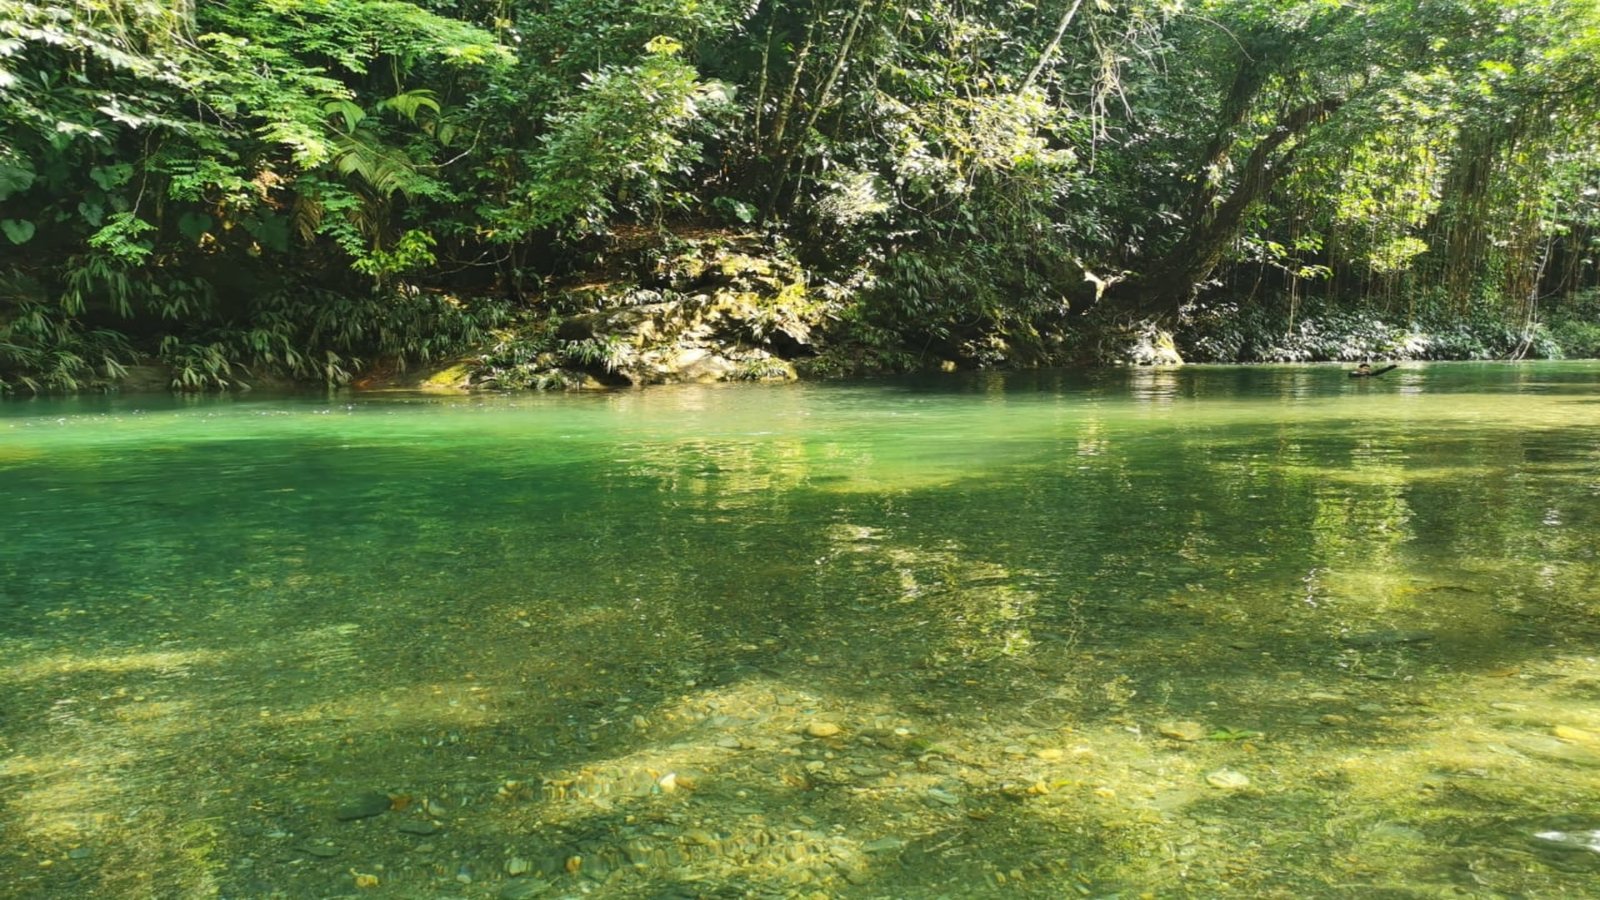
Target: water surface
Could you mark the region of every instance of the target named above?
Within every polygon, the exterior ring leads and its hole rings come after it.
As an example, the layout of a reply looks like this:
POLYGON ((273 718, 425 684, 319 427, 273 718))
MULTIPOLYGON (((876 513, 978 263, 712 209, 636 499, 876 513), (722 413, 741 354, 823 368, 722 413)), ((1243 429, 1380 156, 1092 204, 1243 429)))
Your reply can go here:
POLYGON ((1412 365, 1378 379, 1351 381, 1340 367, 1214 367, 817 385, 684 387, 591 396, 105 397, 0 404, 0 881, 26 897, 424 897, 1493 896, 1579 896, 1592 890, 1600 855, 1587 845, 1600 825, 1600 364, 1412 365))

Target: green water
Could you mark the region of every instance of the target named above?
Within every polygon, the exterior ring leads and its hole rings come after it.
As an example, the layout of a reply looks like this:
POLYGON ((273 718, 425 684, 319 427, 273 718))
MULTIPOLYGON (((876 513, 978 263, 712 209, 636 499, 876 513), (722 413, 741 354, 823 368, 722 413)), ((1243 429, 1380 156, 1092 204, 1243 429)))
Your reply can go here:
POLYGON ((1600 364, 1409 366, 1374 381, 1351 381, 1336 367, 1195 368, 832 385, 686 387, 579 397, 93 398, 0 404, 0 895, 23 897, 1033 897, 1581 896, 1595 893, 1600 854, 1581 846, 1600 822, 1600 364))

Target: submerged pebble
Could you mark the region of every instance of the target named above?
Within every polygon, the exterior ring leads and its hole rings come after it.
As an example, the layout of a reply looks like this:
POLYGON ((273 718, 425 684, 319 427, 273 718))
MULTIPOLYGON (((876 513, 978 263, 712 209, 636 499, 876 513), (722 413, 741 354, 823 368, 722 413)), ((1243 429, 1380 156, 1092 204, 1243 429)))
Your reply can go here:
POLYGON ((683 838, 689 842, 704 846, 714 846, 717 842, 717 837, 704 829, 698 828, 691 828, 683 834, 683 838))
POLYGON ((865 843, 862 847, 863 851, 870 854, 877 854, 898 852, 908 845, 906 841, 898 837, 886 836, 865 843))
POLYGON ((1225 790, 1237 790, 1250 786, 1250 781, 1248 777, 1236 771, 1224 768, 1213 771, 1205 776, 1207 783, 1214 787, 1225 790))
POLYGON ((1590 731, 1565 725, 1555 725, 1552 730, 1553 735, 1562 740, 1577 743, 1600 743, 1600 734, 1590 731))
POLYGON ((1186 742, 1193 742, 1202 740, 1206 735, 1205 727, 1198 722, 1190 721, 1161 723, 1157 729, 1159 734, 1170 739, 1186 742))

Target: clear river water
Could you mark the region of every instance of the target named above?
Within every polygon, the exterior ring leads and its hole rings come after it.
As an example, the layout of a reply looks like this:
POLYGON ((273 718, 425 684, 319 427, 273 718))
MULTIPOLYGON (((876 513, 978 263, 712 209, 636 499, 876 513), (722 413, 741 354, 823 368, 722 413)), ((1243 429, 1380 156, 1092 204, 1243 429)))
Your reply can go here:
POLYGON ((1105 897, 1593 897, 1600 872, 1600 363, 1410 364, 1377 379, 1349 379, 1342 367, 1196 367, 773 386, 687 386, 581 396, 110 396, 0 403, 0 897, 822 898, 1105 897))

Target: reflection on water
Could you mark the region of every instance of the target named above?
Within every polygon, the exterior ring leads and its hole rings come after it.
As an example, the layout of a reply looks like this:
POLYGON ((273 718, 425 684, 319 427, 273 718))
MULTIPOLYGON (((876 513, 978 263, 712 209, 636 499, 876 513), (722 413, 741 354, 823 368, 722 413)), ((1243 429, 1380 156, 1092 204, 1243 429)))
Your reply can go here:
POLYGON ((1600 667, 1592 653, 1600 625, 1600 366, 1410 366, 1381 379, 1349 380, 1341 367, 1191 368, 780 387, 699 387, 585 397, 95 398, 0 405, 0 498, 9 524, 0 563, 0 878, 20 896, 301 897, 372 893, 411 897, 1334 896, 1374 891, 1400 896, 1586 895, 1600 866, 1600 667))

